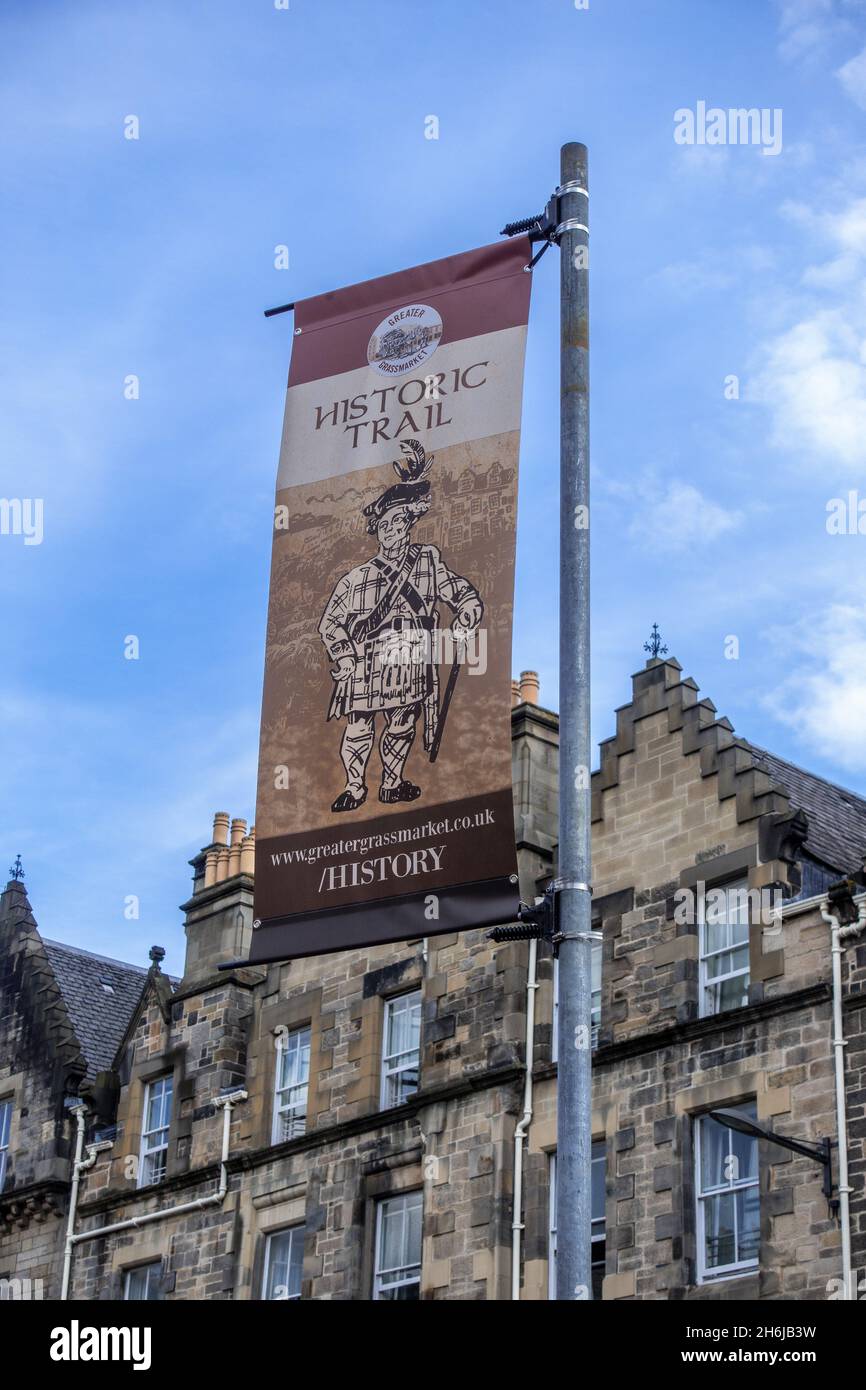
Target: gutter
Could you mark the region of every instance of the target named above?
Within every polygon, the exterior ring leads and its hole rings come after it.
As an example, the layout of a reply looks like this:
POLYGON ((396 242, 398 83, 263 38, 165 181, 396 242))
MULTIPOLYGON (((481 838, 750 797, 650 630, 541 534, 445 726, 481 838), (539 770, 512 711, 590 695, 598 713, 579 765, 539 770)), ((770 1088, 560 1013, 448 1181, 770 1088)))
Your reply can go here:
MULTIPOLYGON (((826 891, 806 899, 800 899, 783 903, 780 915, 783 920, 798 915, 826 907, 828 902, 826 891)), ((866 892, 854 896, 853 900, 855 904, 861 905, 866 902, 866 892)))

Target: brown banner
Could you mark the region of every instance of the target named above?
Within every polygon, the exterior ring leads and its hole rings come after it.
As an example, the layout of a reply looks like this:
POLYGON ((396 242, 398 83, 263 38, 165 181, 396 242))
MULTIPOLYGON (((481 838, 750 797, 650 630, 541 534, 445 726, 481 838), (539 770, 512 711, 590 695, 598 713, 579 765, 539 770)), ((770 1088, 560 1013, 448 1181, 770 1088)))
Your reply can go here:
POLYGON ((530 283, 528 242, 522 237, 298 303, 276 499, 258 780, 254 962, 495 924, 514 916, 517 902, 510 745, 511 636, 520 408, 530 283))

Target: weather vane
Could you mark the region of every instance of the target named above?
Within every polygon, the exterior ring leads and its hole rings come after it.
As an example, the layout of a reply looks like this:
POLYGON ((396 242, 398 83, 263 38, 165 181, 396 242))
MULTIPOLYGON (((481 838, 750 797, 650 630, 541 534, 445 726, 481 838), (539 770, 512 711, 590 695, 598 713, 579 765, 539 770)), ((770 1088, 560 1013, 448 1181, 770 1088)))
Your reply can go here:
POLYGON ((662 644, 658 626, 655 622, 652 629, 651 642, 644 642, 644 650, 650 653, 651 657, 655 659, 662 655, 668 654, 668 647, 662 644))
POLYGON ((9 870, 12 881, 19 881, 24 879, 24 872, 22 867, 20 854, 18 854, 15 863, 9 870))

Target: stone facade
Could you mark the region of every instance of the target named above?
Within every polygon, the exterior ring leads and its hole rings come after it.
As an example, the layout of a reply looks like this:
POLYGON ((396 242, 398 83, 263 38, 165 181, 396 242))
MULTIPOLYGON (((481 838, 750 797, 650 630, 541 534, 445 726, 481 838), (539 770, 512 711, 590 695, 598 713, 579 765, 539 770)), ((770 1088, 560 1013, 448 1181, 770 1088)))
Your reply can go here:
MULTIPOLYGON (((495 944, 478 931, 255 968, 216 966, 245 956, 253 920, 249 838, 234 824, 235 857, 218 838, 194 860, 194 893, 186 907, 188 950, 183 980, 172 982, 153 964, 117 1051, 112 1076, 90 1077, 20 884, 8 886, 1 921, 0 1099, 14 1099, 10 1179, 0 1197, 0 1278, 39 1274, 47 1297, 58 1297, 73 1136, 63 1097, 78 1090, 113 1128, 84 1175, 75 1228, 81 1234, 171 1207, 185 1211, 75 1245, 70 1296, 82 1300, 123 1298, 127 1271, 152 1263, 162 1298, 261 1299, 269 1235, 302 1227, 302 1298, 356 1300, 373 1297, 377 1204, 399 1193, 422 1193, 421 1298, 505 1300, 511 1296, 515 1130, 524 1111, 528 943, 495 944), (420 1088, 401 1103, 382 1109, 381 1066, 386 1001, 415 988, 421 992, 420 1088), (273 1143, 274 1090, 281 1038, 300 1026, 310 1030, 305 1133, 273 1143), (173 1099, 164 1177, 139 1187, 144 1095, 149 1082, 171 1075, 173 1099), (225 1195, 220 1195, 223 1097, 234 1088, 247 1096, 231 1106, 225 1195)), ((601 1011, 594 1065, 594 1139, 604 1163, 604 1261, 598 1280, 604 1299, 792 1299, 829 1297, 840 1272, 840 1228, 822 1193, 820 1167, 763 1139, 758 1146, 759 1247, 756 1266, 726 1278, 700 1277, 695 1152, 697 1122, 710 1108, 754 1103, 759 1123, 803 1140, 834 1136, 829 930, 803 886, 858 871, 866 843, 866 806, 829 787, 807 807, 791 797, 796 780, 771 775, 760 752, 737 738, 674 661, 653 661, 638 675, 593 779, 594 913, 602 937, 601 1011), (690 894, 735 877, 786 896, 781 921, 751 921, 747 1003, 701 1017, 700 928, 682 909, 690 894), (849 861, 862 816, 864 829, 857 866, 849 861), (838 815, 840 853, 827 849, 838 815)), ((556 1147, 554 963, 549 945, 539 942, 532 1066, 532 1112, 524 1148, 520 1297, 536 1301, 550 1295, 550 1160, 556 1147)), ((515 821, 523 899, 532 901, 556 871, 557 719, 525 700, 513 710, 515 821)), ((866 944, 852 944, 843 959, 855 1267, 866 1267, 866 944)))

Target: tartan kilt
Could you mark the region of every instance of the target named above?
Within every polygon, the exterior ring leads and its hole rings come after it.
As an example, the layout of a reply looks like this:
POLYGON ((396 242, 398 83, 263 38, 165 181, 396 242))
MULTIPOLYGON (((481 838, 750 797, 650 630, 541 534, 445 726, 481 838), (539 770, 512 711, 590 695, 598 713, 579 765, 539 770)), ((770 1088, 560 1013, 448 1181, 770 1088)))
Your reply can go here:
POLYGON ((328 714, 328 719, 400 708, 429 701, 438 691, 437 671, 431 660, 430 636, 437 620, 435 615, 395 620, 364 641, 354 661, 354 669, 346 679, 337 683, 333 691, 328 714))

